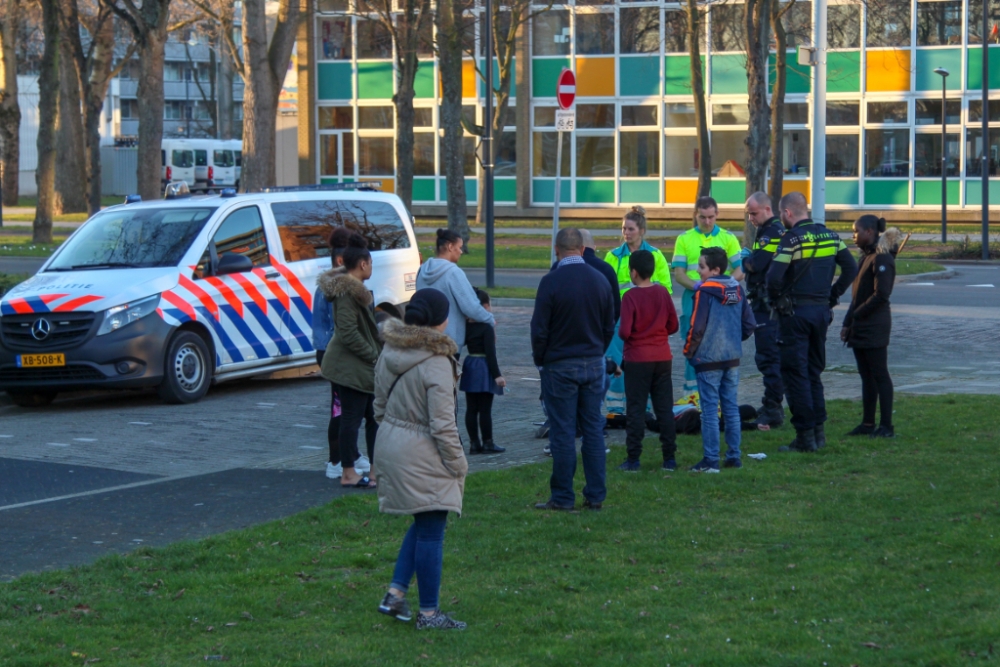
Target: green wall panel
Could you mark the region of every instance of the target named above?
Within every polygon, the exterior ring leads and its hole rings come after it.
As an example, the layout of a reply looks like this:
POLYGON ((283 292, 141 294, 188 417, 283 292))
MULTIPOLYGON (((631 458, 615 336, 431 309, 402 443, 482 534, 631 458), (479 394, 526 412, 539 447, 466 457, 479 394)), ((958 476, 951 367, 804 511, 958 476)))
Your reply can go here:
POLYGON ((947 90, 961 90, 960 76, 962 64, 962 48, 952 49, 916 49, 916 79, 915 90, 920 91, 941 91, 941 76, 934 72, 935 68, 944 67, 952 74, 947 78, 947 90))
POLYGON ((655 180, 633 181, 621 181, 620 184, 621 201, 627 205, 635 203, 659 203, 660 199, 660 191, 662 187, 662 182, 659 178, 655 180))
POLYGON ((861 58, 859 50, 850 52, 829 52, 827 67, 827 91, 835 93, 861 92, 861 58))
MULTIPOLYGON (((981 179, 976 179, 970 179, 966 181, 966 204, 970 206, 982 207, 982 192, 981 179)), ((989 184, 990 208, 997 206, 1000 202, 1000 180, 996 179, 991 179, 989 184)))
MULTIPOLYGON (((516 96, 516 58, 511 58, 511 76, 510 95, 512 98, 516 96)), ((493 77, 494 87, 498 89, 500 84, 500 70, 498 60, 494 57, 493 66, 493 77)), ((479 94, 481 98, 485 93, 485 85, 477 72, 476 77, 479 88, 479 94)), ((480 58, 479 61, 479 66, 485 73, 485 59, 480 58)))
POLYGON ((712 94, 747 94, 747 79, 745 61, 745 55, 720 55, 712 57, 711 90, 712 94))
POLYGON ((412 197, 414 201, 435 201, 435 178, 414 178, 413 183, 413 190, 412 197))
MULTIPOLYGON (((664 77, 665 81, 664 95, 688 95, 692 94, 690 66, 690 57, 685 55, 667 55, 665 59, 664 77)), ((706 72, 705 57, 701 55, 701 65, 703 80, 706 72)))
POLYGON ((832 180, 827 179, 825 183, 826 200, 827 204, 836 205, 846 205, 857 206, 859 199, 859 180, 842 181, 832 180))
POLYGON ((516 179, 512 178, 495 178, 494 183, 494 198, 495 202, 516 202, 516 179))
POLYGON ((556 93, 556 82, 562 69, 571 67, 569 58, 533 58, 532 63, 532 97, 539 97, 554 98, 556 93))
POLYGON ((576 199, 577 203, 614 203, 615 199, 615 182, 612 180, 599 180, 579 179, 576 180, 576 199))
POLYGON ((366 62, 358 64, 358 99, 392 99, 394 92, 393 67, 392 62, 366 62))
POLYGON ((427 99, 431 99, 435 98, 434 74, 434 65, 433 61, 420 61, 416 75, 414 85, 416 98, 427 99))
MULTIPOLYGON (((476 178, 465 178, 465 182, 466 198, 468 203, 475 204, 477 200, 477 182, 476 178)), ((439 200, 447 202, 446 179, 442 177, 438 180, 439 186, 439 200)))
POLYGON ((909 201, 909 180, 904 180, 865 179, 864 205, 907 205, 909 201))
MULTIPOLYGON (((555 183, 554 179, 532 179, 533 197, 533 201, 538 204, 551 204, 554 200, 554 195, 555 183)), ((560 188, 561 192, 560 199, 561 203, 570 203, 571 199, 571 195, 570 179, 565 178, 561 180, 560 188)))
POLYGON ((660 95, 660 75, 659 58, 655 56, 642 56, 626 57, 619 58, 619 88, 621 96, 647 96, 660 95))
POLYGON ((332 184, 336 184, 340 181, 336 178, 325 177, 320 179, 320 184, 323 185, 332 184))
MULTIPOLYGON (((786 62, 786 93, 790 94, 797 93, 808 93, 811 89, 811 83, 810 78, 811 74, 810 67, 798 64, 796 53, 789 53, 786 62)), ((768 62, 769 82, 775 81, 776 55, 770 54, 768 62)), ((745 64, 741 62, 743 68, 745 79, 745 64)))
MULTIPOLYGON (((941 184, 940 180, 929 181, 917 180, 915 182, 914 205, 941 205, 941 184)), ((958 205, 960 202, 960 189, 958 180, 950 180, 948 183, 948 205, 958 205)))
POLYGON ((745 191, 746 187, 745 180, 713 180, 711 187, 711 195, 721 204, 736 204, 745 202, 745 191))
POLYGON ((336 63, 319 63, 317 73, 317 99, 322 100, 340 100, 353 98, 352 79, 352 66, 350 62, 336 63))
MULTIPOLYGON (((968 50, 968 69, 967 88, 970 90, 981 90, 982 84, 982 52, 981 47, 970 47, 968 50)), ((1000 48, 992 46, 989 50, 989 89, 995 89, 1000 88, 1000 48)))

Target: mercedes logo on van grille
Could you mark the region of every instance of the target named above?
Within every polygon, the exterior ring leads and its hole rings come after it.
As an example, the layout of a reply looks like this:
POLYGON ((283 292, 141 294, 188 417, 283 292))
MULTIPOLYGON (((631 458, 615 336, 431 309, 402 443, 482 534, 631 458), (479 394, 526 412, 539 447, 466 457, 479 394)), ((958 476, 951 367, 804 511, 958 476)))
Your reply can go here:
POLYGON ((51 325, 49 321, 43 318, 39 318, 31 325, 31 333, 34 338, 39 341, 43 341, 50 335, 51 329, 51 325))

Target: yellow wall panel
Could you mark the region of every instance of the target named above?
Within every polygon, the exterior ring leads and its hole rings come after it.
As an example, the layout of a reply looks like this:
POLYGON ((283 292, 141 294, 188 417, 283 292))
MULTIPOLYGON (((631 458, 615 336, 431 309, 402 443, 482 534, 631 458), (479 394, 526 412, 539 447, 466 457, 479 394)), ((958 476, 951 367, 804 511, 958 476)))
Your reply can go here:
POLYGON ((476 88, 477 77, 474 62, 470 60, 465 60, 462 64, 462 98, 473 98, 477 97, 476 88))
POLYGON ((576 62, 576 71, 577 85, 576 92, 577 96, 615 96, 615 59, 611 57, 577 57, 576 62))
POLYGON ((870 92, 905 92, 910 90, 911 69, 910 50, 867 50, 866 55, 866 90, 870 92))
POLYGON ((357 179, 361 182, 373 182, 381 184, 381 191, 385 193, 395 193, 395 184, 394 179, 390 178, 385 179, 371 178, 362 178, 357 179))
MULTIPOLYGON (((807 203, 810 203, 811 188, 811 184, 810 180, 791 180, 786 178, 782 180, 783 186, 782 195, 788 194, 791 192, 799 192, 805 196, 807 203)), ((768 183, 768 189, 770 189, 770 180, 768 183)))
POLYGON ((698 184, 697 180, 684 179, 686 180, 665 180, 665 203, 676 203, 693 205, 697 197, 697 188, 698 184))

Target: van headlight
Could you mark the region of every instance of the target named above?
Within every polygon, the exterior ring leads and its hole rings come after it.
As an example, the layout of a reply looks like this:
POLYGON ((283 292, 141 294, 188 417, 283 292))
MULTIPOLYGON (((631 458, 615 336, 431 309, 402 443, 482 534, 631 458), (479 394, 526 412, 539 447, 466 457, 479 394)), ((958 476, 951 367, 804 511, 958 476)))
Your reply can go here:
POLYGON ((104 319, 97 333, 98 336, 113 332, 126 326, 154 312, 160 300, 160 294, 156 295, 133 302, 120 305, 104 311, 104 319))

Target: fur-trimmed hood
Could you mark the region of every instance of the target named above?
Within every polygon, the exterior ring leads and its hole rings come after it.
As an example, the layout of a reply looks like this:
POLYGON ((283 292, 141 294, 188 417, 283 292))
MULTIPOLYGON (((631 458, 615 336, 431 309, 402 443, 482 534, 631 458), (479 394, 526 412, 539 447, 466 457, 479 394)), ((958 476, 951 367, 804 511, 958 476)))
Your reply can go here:
POLYGON ((384 322, 381 334, 385 346, 382 353, 388 370, 395 375, 399 375, 433 356, 443 356, 453 360, 459 349, 454 341, 446 335, 428 327, 408 325, 392 317, 384 322))
POLYGON ((342 267, 338 267, 325 272, 318 277, 317 284, 327 300, 332 302, 335 298, 346 295, 352 296, 361 306, 368 307, 372 302, 372 295, 362 282, 349 274, 342 267))
POLYGON ((895 227, 890 227, 880 237, 877 243, 876 252, 880 254, 892 254, 894 257, 898 250, 899 240, 902 235, 901 231, 895 227))

